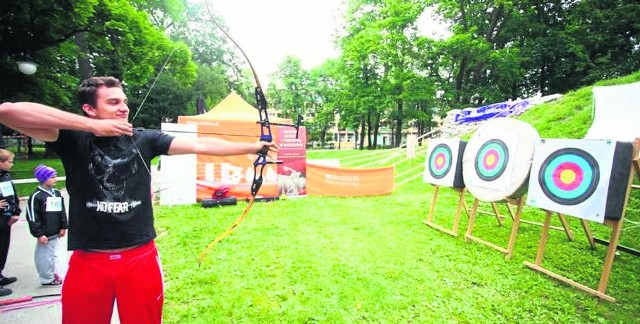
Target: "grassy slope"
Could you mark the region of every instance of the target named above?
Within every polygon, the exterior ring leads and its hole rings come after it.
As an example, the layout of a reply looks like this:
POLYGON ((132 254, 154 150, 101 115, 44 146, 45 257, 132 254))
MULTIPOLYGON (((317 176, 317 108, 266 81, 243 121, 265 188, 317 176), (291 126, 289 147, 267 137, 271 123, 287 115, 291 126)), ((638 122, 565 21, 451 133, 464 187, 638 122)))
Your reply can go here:
MULTIPOLYGON (((582 88, 564 95, 561 99, 536 106, 518 118, 524 121, 528 122, 536 128, 542 138, 581 138, 585 135, 591 124, 592 118, 592 86, 582 88)), ((618 79, 603 81, 596 84, 600 86, 630 83, 640 81, 640 72, 618 79)))
MULTIPOLYGON (((634 322, 640 312, 637 270, 640 266, 640 258, 623 253, 617 256, 607 292, 618 299, 617 303, 600 302, 594 297, 525 268, 522 261, 534 261, 541 227, 522 224, 513 258, 506 262, 500 253, 481 245, 454 238, 424 226, 420 221, 425 217, 434 189, 417 178, 388 196, 353 198, 310 197, 254 205, 248 218, 236 232, 214 248, 203 265, 197 268, 195 255, 241 213, 244 204, 214 209, 203 209, 193 206, 157 208, 157 225, 164 234, 158 240, 166 272, 167 292, 165 322, 170 323, 314 323, 399 323, 464 322, 634 322)), ((536 126, 542 137, 581 138, 590 125, 591 103, 589 87, 565 95, 561 100, 536 107, 520 117, 536 126)), ((576 219, 569 219, 577 239, 570 243, 561 232, 552 231, 544 265, 591 287, 597 286, 605 249, 590 250, 576 219)), ((508 238, 510 221, 500 228, 493 217, 480 217, 473 234, 504 246, 508 238)), ((452 191, 443 190, 437 205, 436 222, 450 227, 456 204, 452 191)), ((328 158, 355 154, 359 152, 309 151, 308 158, 328 158)), ((539 210, 525 208, 525 218, 540 221, 543 215, 539 210)), ((629 244, 636 243, 640 235, 628 230, 622 234, 629 244)), ((640 73, 611 83, 622 83, 640 80, 640 73)), ((595 226, 597 236, 607 238, 606 229, 595 226)), ((461 232, 467 227, 466 217, 462 217, 461 232)))

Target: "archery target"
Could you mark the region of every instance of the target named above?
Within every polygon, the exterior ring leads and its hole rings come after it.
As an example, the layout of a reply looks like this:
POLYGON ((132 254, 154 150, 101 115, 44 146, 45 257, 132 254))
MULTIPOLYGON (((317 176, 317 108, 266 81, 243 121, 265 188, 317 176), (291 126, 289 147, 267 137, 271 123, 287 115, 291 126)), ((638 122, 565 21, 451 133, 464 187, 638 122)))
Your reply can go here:
POLYGON ((461 167, 462 157, 466 144, 465 142, 455 138, 448 138, 446 139, 430 139, 425 164, 425 170, 423 176, 423 181, 428 183, 450 187, 464 188, 464 184, 461 167))
POLYGON ((556 203, 570 205, 576 205, 588 199, 594 192, 599 181, 599 165, 593 156, 587 152, 583 150, 575 148, 559 149, 549 155, 541 164, 537 180, 545 196, 556 203))
POLYGON ((487 122, 477 129, 469 141, 465 150, 463 160, 463 177, 467 188, 472 195, 480 200, 490 202, 501 201, 507 198, 518 198, 526 192, 533 153, 536 144, 539 140, 538 132, 529 124, 518 120, 507 118, 499 118, 487 122))
POLYGON ((632 144, 605 140, 545 139, 538 143, 532 164, 531 180, 529 184, 529 195, 526 203, 535 207, 602 223, 605 218, 619 219, 622 212, 630 168, 632 149, 632 144))
POLYGON ((475 163, 476 173, 483 181, 493 181, 499 179, 505 170, 509 159, 508 149, 505 143, 499 139, 492 139, 482 144, 477 153, 475 163))

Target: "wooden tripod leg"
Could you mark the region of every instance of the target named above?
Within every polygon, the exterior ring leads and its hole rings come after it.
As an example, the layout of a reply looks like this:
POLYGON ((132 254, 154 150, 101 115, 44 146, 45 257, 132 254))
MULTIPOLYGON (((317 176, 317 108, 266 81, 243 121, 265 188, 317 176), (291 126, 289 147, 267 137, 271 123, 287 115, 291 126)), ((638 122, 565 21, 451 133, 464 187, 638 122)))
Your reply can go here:
POLYGON ((596 243, 589 224, 588 225, 588 221, 584 219, 581 219, 581 224, 587 237, 589 243, 591 248, 594 250, 596 249, 596 243))
POLYGON ((496 204, 495 202, 491 202, 491 206, 498 222, 500 226, 503 226, 502 222, 502 218, 500 214, 496 204))
POLYGON ((604 263, 599 285, 598 286, 597 291, 601 293, 606 296, 606 290, 611 271, 614 261, 623 221, 622 219, 617 221, 613 221, 611 225, 612 229, 612 232, 604 263))
POLYGON ((464 198, 464 195, 466 191, 466 188, 463 188, 460 194, 463 198, 461 200, 464 210, 468 218, 470 218, 470 212, 468 207, 464 198))
POLYGON ((436 203, 440 188, 439 186, 435 186, 435 189, 432 202, 428 216, 427 222, 430 223, 434 222, 433 221, 433 217, 435 210, 436 203))
POLYGON ((564 215, 559 213, 558 212, 558 216, 566 234, 569 241, 573 241, 574 239, 573 233, 564 215))
POLYGON ((465 242, 469 242, 470 238, 471 238, 474 225, 477 213, 478 203, 479 205, 479 200, 475 197, 474 201, 467 229, 465 237, 465 242))
POLYGON ((465 212, 468 218, 472 217, 470 216, 470 212, 465 200, 463 198, 462 200, 462 204, 465 212))
POLYGON ((457 235, 458 231, 458 228, 461 214, 461 210, 464 206, 466 210, 466 206, 464 200, 464 189, 460 190, 456 189, 459 195, 459 199, 455 216, 452 231, 454 233, 457 235))
POLYGON ((536 257, 535 261, 535 265, 540 266, 541 266, 543 260, 544 252, 547 242, 552 215, 552 211, 546 211, 544 225, 543 225, 541 237, 536 257))
MULTIPOLYGON (((586 292, 611 302, 615 302, 615 299, 605 294, 604 289, 606 289, 606 279, 603 283, 601 278, 601 285, 603 290, 596 290, 576 282, 570 279, 542 267, 543 257, 547 241, 552 213, 553 212, 547 211, 540 242, 536 258, 535 263, 525 262, 526 266, 534 270, 545 274, 555 279, 563 282, 586 292)), ((602 278, 608 278, 611 269, 610 268, 605 277, 605 270, 603 270, 602 278)), ((615 248, 613 248, 613 254, 615 254, 615 248)), ((613 263, 612 257, 609 263, 613 263)))
POLYGON ((521 216, 524 204, 524 199, 520 198, 521 199, 517 199, 517 210, 513 220, 512 228, 508 245, 505 255, 505 259, 509 259, 512 255, 515 245, 515 243, 519 227, 520 221, 521 216))
MULTIPOLYGON (((562 223, 562 227, 559 227, 550 225, 550 229, 556 230, 560 230, 564 231, 570 241, 573 241, 573 233, 568 223, 564 217, 565 216, 559 214, 561 223, 562 223)), ((543 226, 543 224, 538 222, 526 220, 521 218, 520 222, 522 223, 540 226, 543 226)), ((510 205, 506 202, 506 206, 512 219, 514 219, 514 215, 513 210, 510 205)), ((524 198, 519 198, 522 199, 526 199, 524 198)))
POLYGON ((515 216, 513 211, 509 203, 509 201, 507 201, 506 200, 505 205, 512 220, 514 220, 515 216))

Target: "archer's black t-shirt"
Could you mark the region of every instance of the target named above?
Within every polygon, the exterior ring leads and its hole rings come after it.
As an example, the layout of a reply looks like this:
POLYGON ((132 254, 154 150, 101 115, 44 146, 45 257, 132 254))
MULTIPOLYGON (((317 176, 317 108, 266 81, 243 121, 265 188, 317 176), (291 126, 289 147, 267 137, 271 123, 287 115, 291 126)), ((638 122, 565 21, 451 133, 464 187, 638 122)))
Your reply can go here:
POLYGON ((153 221, 150 174, 148 168, 153 158, 167 153, 174 137, 155 130, 135 129, 133 136, 107 137, 98 137, 90 133, 78 131, 60 130, 58 140, 49 144, 61 159, 66 173, 66 187, 70 196, 69 207, 69 226, 68 249, 116 249, 134 246, 146 243, 156 237, 153 221))

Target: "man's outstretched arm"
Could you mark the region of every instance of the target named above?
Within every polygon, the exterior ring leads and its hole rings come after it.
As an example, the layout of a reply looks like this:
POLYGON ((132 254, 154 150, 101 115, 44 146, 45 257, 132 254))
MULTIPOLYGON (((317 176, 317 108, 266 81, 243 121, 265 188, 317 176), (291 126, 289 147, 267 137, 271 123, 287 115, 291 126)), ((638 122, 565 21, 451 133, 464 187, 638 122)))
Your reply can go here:
POLYGON ((260 141, 252 143, 240 142, 235 142, 213 137, 199 137, 195 139, 176 137, 172 142, 168 153, 169 155, 190 154, 192 153, 219 156, 227 156, 249 154, 255 154, 264 147, 268 147, 270 152, 277 152, 278 147, 274 142, 264 142, 260 141))
POLYGON ((59 129, 69 129, 90 132, 98 136, 109 136, 132 135, 132 125, 125 120, 117 119, 104 119, 106 120, 93 119, 37 103, 28 102, 8 103, 9 102, 0 104, 0 123, 36 139, 44 141, 55 141, 58 136, 59 129))

